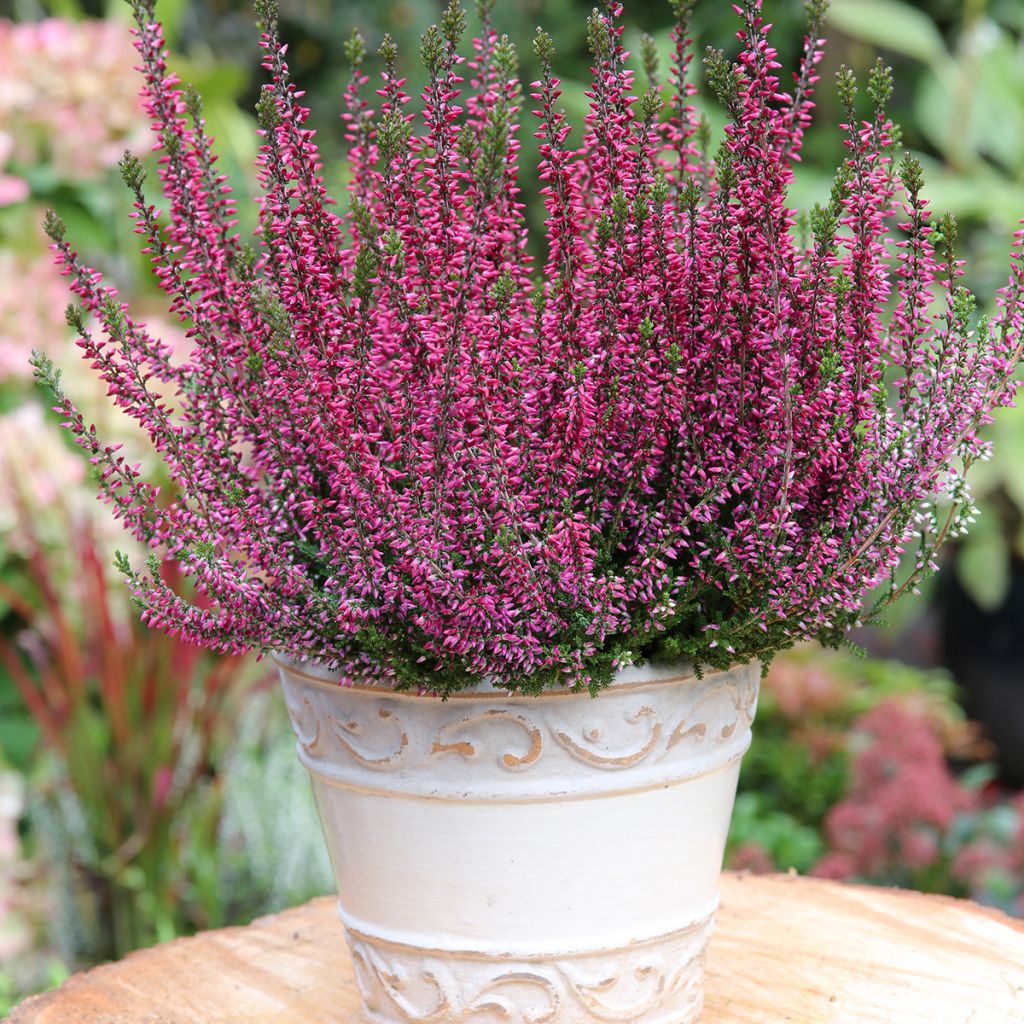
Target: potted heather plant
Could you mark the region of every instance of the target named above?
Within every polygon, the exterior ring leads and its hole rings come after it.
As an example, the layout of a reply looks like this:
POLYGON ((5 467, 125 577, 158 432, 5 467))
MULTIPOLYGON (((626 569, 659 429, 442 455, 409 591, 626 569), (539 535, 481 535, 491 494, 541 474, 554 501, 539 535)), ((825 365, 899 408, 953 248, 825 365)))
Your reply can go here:
POLYGON ((740 757, 748 745, 761 667, 779 650, 807 637, 832 645, 934 569, 935 549, 971 518, 965 472, 986 450, 977 433, 995 407, 1011 403, 1022 329, 1020 238, 996 319, 977 321, 954 254, 954 222, 931 217, 917 160, 898 153, 898 133, 886 115, 891 72, 879 63, 861 100, 851 71, 838 74, 848 147, 828 201, 810 211, 805 241, 785 195, 811 114, 825 2, 812 0, 803 57, 787 92, 756 0, 739 4, 739 60, 709 52, 706 75, 729 120, 713 157, 707 125, 691 107, 689 0, 673 0, 678 22, 667 89, 646 46, 643 90, 628 65, 615 1, 590 16, 591 108, 579 146, 571 146, 548 36, 535 38, 541 73, 525 111, 512 46, 489 25, 489 0, 478 3, 483 29, 463 61, 464 14, 454 0, 421 45, 428 77, 420 120, 410 113, 392 41, 380 46, 386 71, 371 106, 358 35, 348 45, 351 196, 343 214, 331 205, 270 0, 259 0, 268 83, 259 99, 261 230, 254 246, 237 237, 231 193, 216 166, 197 97, 168 72, 151 0, 133 0, 148 110, 155 128, 165 214, 148 202, 140 160, 127 154, 122 165, 147 253, 194 345, 187 359, 174 359, 77 255, 55 215, 47 226, 78 301, 67 314, 117 404, 145 426, 176 484, 172 498, 158 492, 81 418, 45 356, 35 364, 73 435, 97 467, 101 492, 128 529, 153 550, 146 568, 119 560, 147 624, 222 651, 254 649, 276 655, 303 762, 310 769, 340 888, 340 910, 369 1018, 379 1022, 464 1020, 686 1022, 700 1014, 702 965, 740 757), (520 120, 538 135, 547 214, 544 258, 532 258, 516 180, 520 120), (165 584, 161 560, 179 564, 203 603, 165 584))

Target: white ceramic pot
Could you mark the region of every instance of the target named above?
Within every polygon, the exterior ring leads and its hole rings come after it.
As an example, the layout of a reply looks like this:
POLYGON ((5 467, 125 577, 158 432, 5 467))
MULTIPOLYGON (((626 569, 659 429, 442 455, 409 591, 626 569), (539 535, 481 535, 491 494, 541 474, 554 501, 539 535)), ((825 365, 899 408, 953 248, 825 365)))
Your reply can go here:
POLYGON ((638 1024, 688 1024, 698 1018, 702 1003, 703 961, 718 898, 718 881, 741 758, 749 744, 760 678, 757 664, 696 678, 687 671, 644 668, 624 671, 599 697, 553 691, 531 698, 484 686, 442 699, 362 685, 342 686, 315 668, 281 663, 281 677, 301 759, 311 776, 340 894, 339 906, 368 1019, 379 1024, 588 1024, 599 1021, 638 1024))

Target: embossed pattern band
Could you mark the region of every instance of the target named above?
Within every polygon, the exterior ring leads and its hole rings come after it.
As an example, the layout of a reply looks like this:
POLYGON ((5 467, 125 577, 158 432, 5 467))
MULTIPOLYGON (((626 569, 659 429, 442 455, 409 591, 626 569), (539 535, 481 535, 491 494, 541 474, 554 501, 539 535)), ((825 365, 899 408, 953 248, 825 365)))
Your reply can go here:
POLYGON ((622 949, 553 959, 494 960, 438 950, 424 950, 377 942, 370 937, 347 931, 359 988, 371 1020, 392 1024, 395 1020, 417 1024, 581 1024, 630 1021, 634 1024, 673 1024, 698 1017, 702 999, 703 960, 714 922, 709 917, 678 933, 622 949))
POLYGON ((448 702, 330 684, 286 665, 282 671, 287 707, 297 738, 300 758, 310 771, 336 784, 374 790, 403 790, 420 795, 449 797, 456 793, 472 798, 525 799, 562 795, 568 777, 574 787, 603 792, 657 785, 713 771, 741 756, 748 746, 757 702, 758 666, 743 666, 680 686, 664 680, 647 686, 610 687, 581 715, 578 701, 543 700, 490 691, 448 702), (508 780, 508 774, 530 774, 530 779, 508 780), (380 778, 383 774, 399 775, 400 780, 380 778), (435 770, 444 761, 444 773, 435 770))

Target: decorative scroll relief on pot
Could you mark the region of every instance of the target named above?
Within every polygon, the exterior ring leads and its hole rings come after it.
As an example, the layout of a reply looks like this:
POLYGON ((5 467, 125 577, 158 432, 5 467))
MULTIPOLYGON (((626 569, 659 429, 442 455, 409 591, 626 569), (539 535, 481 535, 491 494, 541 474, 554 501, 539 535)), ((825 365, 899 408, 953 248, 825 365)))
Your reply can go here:
POLYGON ((559 958, 496 960, 446 952, 404 948, 349 931, 348 936, 357 983, 370 1020, 389 1023, 396 1020, 421 1024, 574 1024, 581 1022, 630 1022, 634 1024, 675 1024, 696 1019, 701 1009, 704 954, 713 926, 709 918, 675 934, 621 949, 559 958))
POLYGON ((649 679, 637 672, 629 682, 615 683, 593 699, 586 694, 552 692, 536 697, 511 695, 502 690, 469 691, 446 700, 367 687, 339 686, 285 663, 282 673, 286 703, 297 740, 299 756, 309 770, 329 783, 421 796, 516 799, 645 788, 710 773, 740 758, 748 746, 756 707, 760 669, 756 663, 697 678, 661 672, 649 679))

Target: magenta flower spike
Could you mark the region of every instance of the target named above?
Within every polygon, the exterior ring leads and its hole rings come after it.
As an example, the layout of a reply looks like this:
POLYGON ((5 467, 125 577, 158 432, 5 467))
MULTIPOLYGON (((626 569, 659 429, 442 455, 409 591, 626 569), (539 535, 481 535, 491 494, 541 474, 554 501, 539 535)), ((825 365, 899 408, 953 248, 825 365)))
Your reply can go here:
POLYGON ((664 86, 652 44, 644 44, 642 89, 622 45, 621 4, 609 1, 587 23, 593 67, 589 112, 578 147, 571 141, 549 36, 536 35, 541 79, 522 88, 511 43, 491 28, 488 0, 477 4, 483 31, 463 58, 464 14, 454 1, 421 43, 428 81, 417 107, 406 92, 394 44, 385 37, 380 88, 368 99, 362 39, 348 42, 353 77, 343 99, 352 191, 344 210, 327 196, 313 130, 289 72, 271 0, 258 3, 267 82, 260 99, 260 230, 252 245, 239 239, 231 190, 218 169, 198 98, 169 71, 152 0, 133 0, 145 101, 157 142, 162 210, 147 199, 141 161, 126 154, 121 171, 135 198, 135 228, 192 346, 184 360, 137 322, 97 272, 82 263, 54 215, 47 226, 78 303, 68 309, 85 357, 108 385, 113 402, 144 426, 174 485, 164 496, 82 420, 46 357, 36 356, 37 375, 56 389, 63 419, 99 470, 101 492, 128 529, 154 552, 146 568, 122 564, 148 624, 222 651, 273 651, 448 694, 482 677, 528 692, 550 685, 601 688, 616 668, 642 658, 685 659, 713 669, 771 655, 805 637, 833 644, 936 568, 935 549, 962 531, 973 512, 964 474, 987 450, 978 433, 996 407, 1012 403, 1024 329, 1022 234, 1013 243, 1010 274, 993 319, 977 318, 954 251, 955 222, 930 213, 917 160, 899 152, 899 133, 886 114, 892 75, 879 61, 861 98, 850 70, 838 74, 847 149, 828 202, 809 211, 803 233, 786 195, 813 109, 825 0, 811 0, 802 61, 785 84, 758 0, 738 4, 740 56, 707 53, 707 78, 729 121, 713 156, 706 122, 692 107, 690 0, 671 0, 678 22, 664 86), (517 167, 521 130, 538 137, 546 220, 542 261, 531 256, 517 167), (159 560, 178 561, 200 601, 167 586, 159 560))

